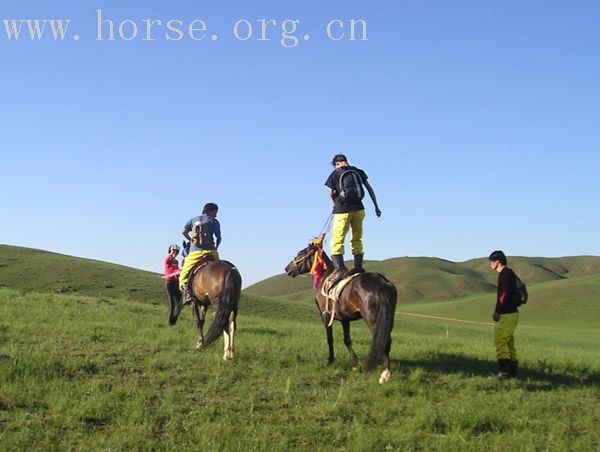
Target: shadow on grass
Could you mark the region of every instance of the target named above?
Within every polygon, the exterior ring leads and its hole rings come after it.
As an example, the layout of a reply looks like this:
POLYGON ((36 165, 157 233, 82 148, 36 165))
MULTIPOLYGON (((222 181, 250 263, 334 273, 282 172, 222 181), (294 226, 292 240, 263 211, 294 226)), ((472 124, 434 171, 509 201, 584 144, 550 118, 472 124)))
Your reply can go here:
MULTIPOLYGON (((445 353, 438 353, 423 359, 392 359, 392 367, 404 372, 419 368, 431 373, 448 374, 462 374, 466 376, 490 376, 498 372, 497 362, 462 355, 445 353)), ((600 386, 600 373, 590 369, 569 369, 565 370, 557 369, 542 369, 522 364, 519 369, 519 376, 516 381, 523 383, 528 390, 551 390, 559 386, 579 387, 592 386, 600 386)))

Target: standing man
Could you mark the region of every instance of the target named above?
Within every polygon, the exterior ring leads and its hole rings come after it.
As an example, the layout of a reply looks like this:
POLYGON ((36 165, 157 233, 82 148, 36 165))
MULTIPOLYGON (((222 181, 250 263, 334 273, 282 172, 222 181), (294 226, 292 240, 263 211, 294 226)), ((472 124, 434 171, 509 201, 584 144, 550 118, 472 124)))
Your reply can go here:
POLYGON ((332 258, 336 273, 333 279, 333 283, 337 282, 342 279, 348 271, 344 264, 344 242, 348 230, 352 228, 351 247, 354 258, 354 266, 352 273, 363 272, 363 259, 364 255, 362 242, 363 228, 363 223, 365 216, 365 209, 362 201, 365 186, 374 204, 377 217, 381 217, 381 211, 378 206, 375 193, 368 181, 368 176, 363 170, 349 165, 346 156, 342 154, 336 154, 331 162, 335 169, 329 176, 325 184, 330 190, 330 197, 333 202, 333 212, 334 216, 332 229, 331 250, 332 258))
POLYGON ((516 304, 516 276, 512 269, 507 267, 507 259, 505 255, 502 251, 493 251, 489 257, 490 263, 490 268, 498 272, 497 300, 493 316, 493 320, 497 323, 495 329, 495 334, 496 356, 498 361, 499 373, 495 376, 499 380, 503 380, 516 377, 518 372, 518 363, 514 341, 514 332, 518 323, 519 314, 516 304))
POLYGON ((210 256, 219 261, 219 255, 217 250, 221 242, 221 233, 220 224, 216 218, 218 211, 218 206, 213 203, 207 203, 203 209, 202 215, 193 218, 187 222, 182 231, 183 236, 191 243, 189 253, 185 259, 181 272, 179 282, 180 288, 183 292, 183 303, 187 304, 191 302, 193 298, 191 290, 188 285, 189 275, 190 271, 206 256, 210 256))

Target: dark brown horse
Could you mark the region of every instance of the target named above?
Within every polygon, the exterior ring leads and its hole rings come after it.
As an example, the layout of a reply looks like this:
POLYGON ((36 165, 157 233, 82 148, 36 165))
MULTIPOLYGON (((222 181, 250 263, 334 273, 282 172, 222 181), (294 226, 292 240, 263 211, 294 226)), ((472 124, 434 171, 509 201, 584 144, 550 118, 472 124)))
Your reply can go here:
POLYGON ((284 270, 292 277, 309 273, 318 276, 315 301, 321 313, 325 326, 329 351, 329 364, 334 361, 333 337, 331 323, 328 317, 330 311, 334 313, 334 319, 341 322, 344 335, 344 343, 348 349, 353 364, 357 363, 358 359, 353 349, 350 334, 350 322, 363 318, 372 332, 372 343, 364 365, 364 371, 368 372, 372 370, 383 360, 384 369, 379 378, 379 383, 383 384, 390 379, 389 356, 391 345, 391 332, 393 327, 395 310, 397 299, 397 292, 395 286, 382 275, 377 273, 361 273, 356 276, 342 289, 335 307, 328 301, 331 308, 327 309, 327 298, 323 293, 323 286, 333 270, 332 262, 322 249, 322 240, 315 240, 306 248, 300 251, 284 270))
MULTIPOLYGON (((242 284, 241 276, 236 267, 227 260, 210 261, 196 271, 190 282, 194 299, 191 306, 197 326, 199 339, 196 347, 202 349, 211 348, 223 333, 224 337, 224 360, 232 359, 234 355, 234 340, 236 328, 236 319, 242 284), (206 337, 203 336, 203 326, 207 310, 210 305, 215 311, 215 317, 206 337)), ((170 306, 169 323, 175 324, 181 310, 181 305, 177 306, 170 306)))

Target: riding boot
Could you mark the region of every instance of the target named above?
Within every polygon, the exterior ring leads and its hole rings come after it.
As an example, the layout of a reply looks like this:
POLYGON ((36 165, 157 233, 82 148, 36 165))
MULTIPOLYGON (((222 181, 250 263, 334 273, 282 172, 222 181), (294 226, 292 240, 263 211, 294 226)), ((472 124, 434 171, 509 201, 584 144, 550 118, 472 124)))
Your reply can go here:
POLYGON ((332 255, 332 259, 335 271, 330 281, 330 286, 332 287, 346 276, 348 272, 348 270, 345 266, 344 262, 343 255, 332 255))
POLYGON ((350 274, 362 273, 366 271, 364 270, 363 265, 363 260, 364 254, 357 254, 359 255, 354 255, 354 267, 350 270, 350 274))
POLYGON ((498 359, 498 364, 499 370, 498 374, 496 374, 495 378, 500 381, 508 379, 512 377, 510 370, 511 362, 510 360, 504 359, 498 359))
POLYGON ((187 283, 183 285, 183 296, 182 303, 185 305, 190 304, 193 300, 193 295, 191 290, 187 283))

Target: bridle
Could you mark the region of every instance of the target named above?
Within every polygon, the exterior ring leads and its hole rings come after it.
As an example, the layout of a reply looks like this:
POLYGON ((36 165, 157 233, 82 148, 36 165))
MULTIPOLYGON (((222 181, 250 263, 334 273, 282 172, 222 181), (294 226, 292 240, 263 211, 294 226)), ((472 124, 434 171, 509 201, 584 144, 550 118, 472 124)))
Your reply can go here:
MULTIPOLYGON (((304 264, 305 266, 305 262, 313 258, 313 254, 314 254, 310 248, 305 255, 299 256, 294 257, 292 261, 290 266, 295 270, 299 270, 304 264)), ((310 264, 309 266, 309 271, 310 269, 310 264)))

